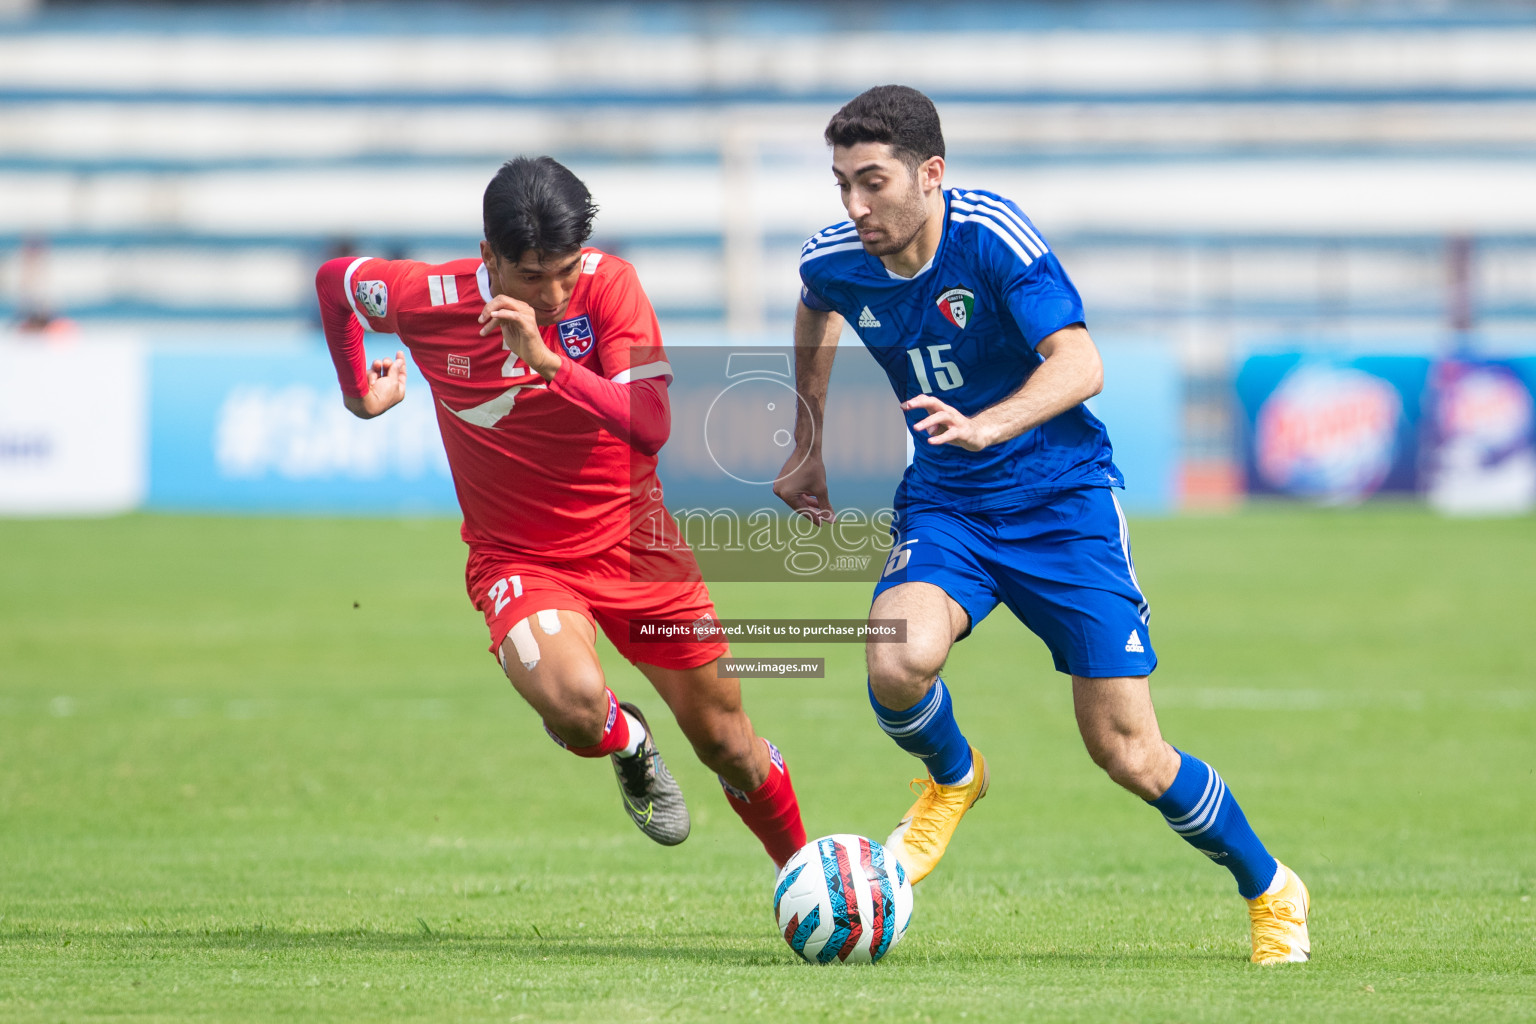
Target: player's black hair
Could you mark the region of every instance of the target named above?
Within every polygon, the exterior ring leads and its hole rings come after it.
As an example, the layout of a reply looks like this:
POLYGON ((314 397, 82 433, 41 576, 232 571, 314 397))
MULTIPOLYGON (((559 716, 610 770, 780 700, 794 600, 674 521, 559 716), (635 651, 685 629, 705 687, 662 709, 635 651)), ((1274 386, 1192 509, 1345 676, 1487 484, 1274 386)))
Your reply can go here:
POLYGON ((885 143, 891 146, 895 156, 915 171, 916 167, 931 157, 945 155, 945 146, 938 114, 932 101, 917 89, 899 85, 884 85, 869 89, 844 105, 830 120, 824 132, 825 141, 832 146, 848 147, 863 142, 885 143))
POLYGON ((586 185, 567 168, 549 156, 515 158, 502 165, 485 190, 483 202, 484 234, 492 249, 502 258, 516 263, 529 251, 554 256, 578 251, 591 234, 597 208, 586 185))

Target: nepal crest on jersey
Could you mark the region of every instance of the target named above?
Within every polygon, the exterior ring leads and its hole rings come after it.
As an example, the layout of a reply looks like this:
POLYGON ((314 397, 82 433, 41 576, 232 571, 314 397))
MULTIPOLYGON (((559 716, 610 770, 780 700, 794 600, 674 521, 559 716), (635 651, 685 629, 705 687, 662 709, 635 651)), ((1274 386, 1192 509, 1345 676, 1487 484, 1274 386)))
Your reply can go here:
POLYGON ((354 298, 368 316, 376 318, 386 317, 388 300, 386 283, 381 280, 357 281, 354 287, 354 298))
POLYGON ((952 287, 943 292, 937 299, 937 305, 946 319, 960 329, 965 329, 974 307, 974 294, 971 290, 961 287, 952 287))
POLYGON ((566 353, 574 359, 583 357, 591 351, 595 340, 588 316, 582 316, 559 322, 557 326, 560 341, 566 353))

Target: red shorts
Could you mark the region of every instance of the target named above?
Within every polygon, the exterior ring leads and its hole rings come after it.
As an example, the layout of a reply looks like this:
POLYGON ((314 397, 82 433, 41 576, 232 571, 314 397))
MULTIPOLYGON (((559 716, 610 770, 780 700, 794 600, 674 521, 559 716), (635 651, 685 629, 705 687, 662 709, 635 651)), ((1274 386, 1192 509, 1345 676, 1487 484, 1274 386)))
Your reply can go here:
POLYGON ((483 612, 491 635, 491 654, 499 656, 501 645, 515 624, 547 608, 579 612, 597 625, 627 660, 672 669, 686 669, 701 666, 730 653, 725 642, 681 640, 634 642, 629 634, 631 619, 695 620, 715 616, 715 609, 691 551, 684 547, 655 550, 631 550, 626 543, 592 555, 553 563, 502 550, 472 548, 466 569, 466 584, 471 601, 483 612))

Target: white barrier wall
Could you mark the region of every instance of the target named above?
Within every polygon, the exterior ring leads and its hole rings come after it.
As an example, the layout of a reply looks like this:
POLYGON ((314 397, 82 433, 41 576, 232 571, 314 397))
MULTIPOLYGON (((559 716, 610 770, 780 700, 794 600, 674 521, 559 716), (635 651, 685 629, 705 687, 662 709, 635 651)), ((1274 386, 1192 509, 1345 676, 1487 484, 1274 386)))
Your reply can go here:
POLYGON ((120 512, 139 507, 147 491, 147 365, 143 350, 135 344, 105 343, 48 344, 40 342, 0 341, 0 514, 96 514, 120 512))

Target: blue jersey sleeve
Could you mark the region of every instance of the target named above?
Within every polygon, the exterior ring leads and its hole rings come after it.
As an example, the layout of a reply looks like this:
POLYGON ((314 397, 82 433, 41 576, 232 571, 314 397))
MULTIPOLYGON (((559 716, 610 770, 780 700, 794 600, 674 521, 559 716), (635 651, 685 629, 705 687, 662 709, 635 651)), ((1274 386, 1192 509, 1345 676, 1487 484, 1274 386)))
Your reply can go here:
POLYGON ((828 263, 839 253, 861 248, 855 227, 847 221, 830 226, 808 238, 802 247, 799 268, 802 285, 799 299, 807 308, 819 312, 835 312, 837 307, 834 302, 827 299, 825 285, 833 283, 833 275, 828 263))
POLYGON ((989 196, 971 218, 977 228, 978 254, 1001 301, 1005 304, 1029 346, 1033 348, 1046 337, 1065 327, 1085 320, 1081 299, 1075 287, 1054 254, 1013 203, 989 196))
POLYGON ((1046 337, 1068 326, 1086 321, 1079 293, 1052 251, 1046 253, 1027 264, 1013 257, 999 284, 1004 300, 1027 343, 1033 348, 1046 337))
POLYGON ((832 312, 834 307, 819 295, 807 284, 803 284, 800 293, 800 300, 803 305, 812 310, 820 312, 832 312))

